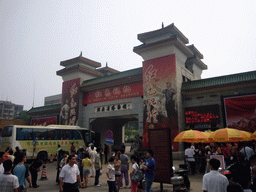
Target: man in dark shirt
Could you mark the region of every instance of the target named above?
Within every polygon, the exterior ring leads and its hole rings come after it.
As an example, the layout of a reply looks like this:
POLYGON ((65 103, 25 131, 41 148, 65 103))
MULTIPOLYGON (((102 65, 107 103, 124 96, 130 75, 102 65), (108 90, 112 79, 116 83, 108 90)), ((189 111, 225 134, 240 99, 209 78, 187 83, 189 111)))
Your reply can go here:
POLYGON ((41 168, 42 164, 46 164, 47 162, 47 160, 43 160, 37 159, 39 160, 36 160, 30 165, 29 170, 31 174, 32 184, 33 188, 38 188, 39 186, 37 185, 37 181, 38 173, 40 170, 40 166, 41 168))
POLYGON ((145 171, 146 189, 145 192, 151 192, 151 188, 155 175, 155 161, 153 157, 153 152, 152 150, 148 150, 146 156, 147 156, 147 160, 145 164, 143 165, 142 166, 142 167, 145 171))

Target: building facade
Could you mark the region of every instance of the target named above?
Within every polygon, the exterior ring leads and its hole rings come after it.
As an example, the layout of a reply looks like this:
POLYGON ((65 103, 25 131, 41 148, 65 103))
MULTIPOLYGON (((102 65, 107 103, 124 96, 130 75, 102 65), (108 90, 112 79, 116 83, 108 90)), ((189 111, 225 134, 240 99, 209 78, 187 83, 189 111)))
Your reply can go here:
MULTIPOLYGON (((256 105, 255 89, 256 81, 256 71, 206 79, 201 79, 201 73, 208 68, 202 61, 203 56, 193 44, 189 45, 188 39, 177 29, 175 24, 153 31, 139 34, 138 39, 142 44, 133 48, 134 52, 143 58, 142 67, 121 72, 106 66, 101 68, 101 63, 83 57, 81 53, 77 58, 59 62, 64 68, 56 72, 63 78, 61 104, 49 105, 32 109, 28 112, 37 119, 49 117, 49 113, 57 118, 56 124, 76 125, 89 128, 96 133, 96 145, 105 144, 108 131, 113 133, 113 143, 120 146, 124 139, 124 125, 130 122, 137 122, 140 132, 139 136, 143 141, 143 146, 148 148, 148 129, 167 128, 171 130, 171 140, 180 132, 187 129, 208 130, 214 130, 228 126, 234 126, 239 129, 248 130, 252 132, 256 130, 256 115, 255 111, 256 105), (234 111, 242 115, 235 115, 234 111)), ((174 153, 173 158, 182 158, 183 144, 172 143, 174 153)))
POLYGON ((25 106, 21 105, 18 105, 13 103, 9 101, 0 101, 0 118, 7 119, 12 119, 22 111, 23 111, 23 107, 25 106))

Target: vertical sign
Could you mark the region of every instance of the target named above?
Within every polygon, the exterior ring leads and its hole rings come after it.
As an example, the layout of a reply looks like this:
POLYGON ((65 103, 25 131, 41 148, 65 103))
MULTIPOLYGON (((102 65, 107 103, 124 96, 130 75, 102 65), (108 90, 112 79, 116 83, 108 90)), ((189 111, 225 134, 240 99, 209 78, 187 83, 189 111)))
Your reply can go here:
POLYGON ((60 114, 60 124, 63 125, 76 125, 77 123, 78 114, 79 104, 79 94, 80 82, 80 78, 72 80, 63 82, 62 97, 62 102, 60 114))
POLYGON ((170 129, 150 129, 149 132, 149 147, 153 150, 154 154, 154 158, 156 162, 154 183, 155 182, 166 183, 170 183, 170 179, 172 175, 172 167, 173 163, 172 156, 172 152, 170 136, 170 129))
MULTIPOLYGON (((164 128, 168 128, 171 130, 172 140, 178 133, 178 118, 176 106, 176 69, 175 54, 170 55, 145 61, 143 63, 143 80, 144 102, 144 118, 143 141, 143 147, 148 147, 148 133, 149 129, 164 128)), ((178 143, 175 143, 174 150, 178 151, 178 143)))

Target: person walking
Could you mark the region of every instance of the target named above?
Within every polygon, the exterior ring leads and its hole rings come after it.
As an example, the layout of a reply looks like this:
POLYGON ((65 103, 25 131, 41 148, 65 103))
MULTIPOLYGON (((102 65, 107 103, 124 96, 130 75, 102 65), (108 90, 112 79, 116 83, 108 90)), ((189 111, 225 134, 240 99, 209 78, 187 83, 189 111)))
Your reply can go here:
POLYGON ((94 185, 98 187, 100 187, 101 183, 100 185, 99 181, 101 166, 100 157, 100 153, 101 149, 99 148, 96 149, 97 153, 95 155, 95 162, 94 164, 96 173, 95 177, 95 181, 94 185))
POLYGON ((153 157, 153 152, 152 150, 148 150, 146 154, 147 159, 145 164, 143 165, 142 166, 143 170, 144 169, 146 185, 146 190, 144 191, 148 192, 151 192, 151 187, 154 179, 155 173, 155 161, 153 157))
POLYGON ((95 177, 95 158, 96 152, 93 145, 91 147, 91 152, 89 152, 90 158, 92 162, 91 171, 91 177, 95 177))
POLYGON ((209 163, 211 171, 203 176, 203 185, 202 190, 203 188, 203 192, 225 192, 227 191, 227 187, 229 184, 229 182, 226 176, 223 175, 218 172, 218 168, 220 167, 220 161, 216 159, 212 158, 213 159, 210 159, 209 163))
POLYGON ((129 159, 127 155, 126 155, 124 150, 122 148, 120 157, 121 163, 121 176, 120 185, 122 188, 123 184, 123 176, 125 179, 125 181, 126 189, 129 185, 129 179, 128 175, 129 167, 129 159))
POLYGON ((131 192, 137 192, 138 186, 141 183, 139 182, 134 180, 134 174, 135 176, 138 172, 139 171, 140 171, 139 165, 137 164, 137 160, 138 161, 136 156, 134 155, 131 156, 131 161, 133 165, 132 164, 132 168, 130 172, 131 184, 131 192))
POLYGON ((60 173, 60 192, 79 192, 79 187, 81 187, 81 182, 79 169, 77 165, 76 164, 76 158, 74 155, 70 155, 68 158, 68 164, 65 165, 62 169, 60 173))
POLYGON ((195 152, 193 148, 191 148, 191 144, 188 144, 188 147, 185 151, 185 156, 190 166, 191 172, 193 175, 194 175, 196 171, 195 170, 196 166, 195 157, 194 159, 195 152))
POLYGON ((17 163, 17 164, 13 169, 13 173, 16 177, 17 176, 19 183, 19 187, 18 191, 21 192, 26 191, 26 183, 25 178, 28 181, 29 185, 29 187, 33 187, 32 186, 29 174, 29 170, 28 166, 24 164, 26 161, 26 155, 24 153, 20 153, 15 159, 17 163))
POLYGON ((91 160, 89 158, 89 153, 87 152, 85 152, 84 155, 85 158, 82 160, 83 174, 83 186, 81 187, 85 188, 87 187, 88 181, 88 176, 90 173, 90 169, 92 165, 91 160))
POLYGON ((115 178, 117 187, 117 191, 121 190, 120 189, 120 185, 121 171, 121 164, 120 157, 120 153, 116 153, 115 156, 114 162, 115 174, 115 178))
POLYGON ((115 173, 114 162, 114 158, 113 156, 109 158, 109 166, 108 164, 106 173, 108 180, 107 178, 107 182, 109 187, 109 192, 117 192, 116 184, 115 179, 115 173))
POLYGON ((0 177, 0 191, 3 192, 18 192, 19 183, 18 178, 14 175, 11 174, 12 162, 11 160, 5 160, 7 161, 3 162, 4 172, 0 177))

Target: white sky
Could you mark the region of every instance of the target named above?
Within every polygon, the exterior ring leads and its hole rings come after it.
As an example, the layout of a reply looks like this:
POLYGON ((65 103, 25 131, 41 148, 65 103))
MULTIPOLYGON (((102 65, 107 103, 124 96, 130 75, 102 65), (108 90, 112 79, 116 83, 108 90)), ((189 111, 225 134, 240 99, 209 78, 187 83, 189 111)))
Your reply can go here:
POLYGON ((0 100, 7 100, 17 104, 24 105, 24 110, 29 110, 33 103, 33 92, 35 83, 35 107, 43 106, 45 96, 60 94, 62 90, 62 78, 56 75, 56 71, 64 68, 59 65, 61 61, 77 57, 83 50, 83 56, 92 60, 99 62, 104 66, 107 61, 108 66, 121 71, 141 67, 143 59, 133 51, 133 47, 141 44, 137 39, 137 34, 154 30, 160 29, 163 21, 165 26, 173 23, 189 40, 189 44, 194 44, 199 51, 204 55, 203 61, 209 68, 202 73, 202 78, 206 78, 244 72, 256 70, 255 64, 256 60, 256 1, 229 1, 225 0, 205 1, 190 0, 178 1, 169 1, 113 0, 88 0, 84 1, 46 0, 42 1, 36 0, 24 0, 20 1, 14 0, 0 0, 0 61, 1 65, 0 78, 0 100))

